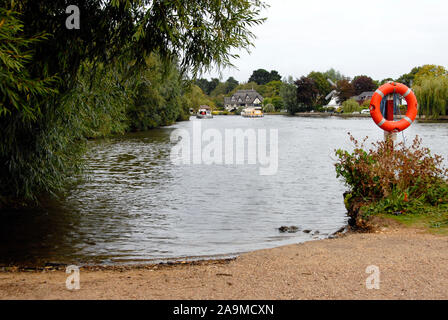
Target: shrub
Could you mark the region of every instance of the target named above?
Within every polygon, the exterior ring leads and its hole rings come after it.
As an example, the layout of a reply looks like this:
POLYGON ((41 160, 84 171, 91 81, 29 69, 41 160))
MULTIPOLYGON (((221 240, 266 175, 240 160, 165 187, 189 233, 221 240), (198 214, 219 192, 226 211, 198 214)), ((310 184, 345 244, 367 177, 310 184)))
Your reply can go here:
POLYGON ((267 113, 272 113, 276 111, 276 109, 274 105, 272 104, 268 104, 263 107, 263 111, 267 113))
POLYGON ((374 214, 383 213, 399 214, 414 213, 420 213, 430 206, 435 207, 448 204, 448 170, 442 167, 443 159, 440 155, 432 155, 429 149, 422 146, 422 142, 419 136, 415 138, 411 146, 407 147, 402 143, 395 145, 391 140, 376 142, 367 152, 363 146, 367 138, 360 142, 350 135, 350 138, 356 148, 351 153, 340 149, 335 151, 339 161, 335 164, 337 177, 342 177, 349 189, 345 196, 345 203, 349 211, 349 215, 357 221, 362 221, 363 217, 374 214))
POLYGON ((244 108, 240 106, 240 107, 237 108, 234 112, 235 115, 241 115, 243 109, 244 108))
POLYGON ((364 101, 361 106, 361 109, 368 109, 370 105, 371 101, 371 99, 368 99, 364 101))
POLYGON ((277 96, 275 96, 270 99, 272 99, 272 103, 274 106, 275 110, 280 110, 284 106, 284 102, 282 98, 283 97, 277 96))
POLYGON ((342 108, 344 113, 351 113, 362 110, 361 109, 360 106, 357 101, 353 99, 351 99, 344 101, 342 104, 342 108))

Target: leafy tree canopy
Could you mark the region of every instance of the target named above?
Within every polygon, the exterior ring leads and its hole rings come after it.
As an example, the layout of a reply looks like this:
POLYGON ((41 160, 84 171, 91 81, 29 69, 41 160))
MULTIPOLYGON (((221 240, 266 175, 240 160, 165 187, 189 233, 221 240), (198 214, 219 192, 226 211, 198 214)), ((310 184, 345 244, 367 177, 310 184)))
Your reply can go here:
POLYGON ((360 75, 362 76, 357 76, 353 79, 352 84, 354 91, 355 95, 358 95, 364 92, 369 91, 373 91, 376 89, 376 85, 372 78, 369 77, 365 75, 360 75))
POLYGON ((249 82, 254 82, 258 84, 259 85, 263 85, 268 83, 272 81, 277 81, 281 80, 281 77, 277 71, 273 70, 270 72, 264 69, 259 69, 254 71, 249 79, 249 82))
MULTIPOLYGON (((386 78, 380 81, 379 84, 380 85, 382 85, 390 81, 394 81, 394 79, 389 77, 390 78, 386 78)), ((397 82, 399 82, 398 80, 397 82)))
POLYGON ((305 111, 311 110, 314 102, 319 93, 318 89, 313 79, 308 77, 303 76, 294 83, 297 87, 297 101, 299 105, 301 105, 302 109, 305 111))
POLYGON ((413 88, 418 100, 419 104, 418 110, 420 115, 433 118, 437 118, 441 115, 445 115, 448 114, 448 76, 442 76, 440 77, 425 77, 421 78, 413 88))
POLYGON ((435 65, 424 65, 419 68, 419 69, 414 78, 414 83, 417 85, 421 84, 422 80, 426 78, 431 78, 447 76, 448 75, 448 71, 443 66, 435 65))
POLYGON ((345 79, 341 79, 343 80, 339 80, 336 84, 337 85, 336 92, 337 90, 338 103, 342 103, 350 98, 355 95, 355 91, 352 84, 349 80, 345 79))
POLYGON ((233 77, 229 77, 226 81, 225 83, 226 85, 226 94, 230 92, 236 88, 239 84, 239 82, 235 79, 233 77))
POLYGON ((38 194, 60 191, 65 182, 79 168, 78 161, 82 156, 85 126, 90 126, 93 135, 122 131, 125 125, 119 122, 127 117, 135 125, 135 129, 143 129, 170 123, 185 116, 182 84, 186 72, 194 76, 215 66, 222 67, 231 65, 231 59, 236 58, 235 49, 249 50, 255 37, 250 28, 262 23, 261 11, 265 5, 261 0, 178 1, 156 0, 80 0, 75 3, 80 9, 80 29, 67 29, 65 23, 68 15, 65 10, 70 2, 63 0, 0 0, 0 91, 0 204, 10 196, 20 199, 35 199, 38 194), (133 108, 119 108, 120 102, 129 101, 128 88, 132 88, 133 108), (157 59, 148 65, 147 57, 157 53, 157 59), (141 76, 143 82, 132 83, 136 76, 141 76), (105 103, 109 98, 114 99, 112 104, 105 103), (98 75, 105 77, 102 84, 98 75), (80 72, 85 65, 87 72, 80 72))
POLYGON ((230 52, 233 48, 248 49, 252 44, 254 35, 249 28, 265 21, 260 16, 260 11, 266 5, 258 0, 185 1, 145 0, 112 0, 108 1, 86 0, 76 1, 81 14, 80 30, 70 30, 65 27, 67 0, 19 0, 15 2, 2 0, 2 6, 19 12, 25 25, 24 34, 29 36, 44 32, 51 34, 51 38, 36 46, 35 61, 33 65, 33 74, 38 75, 44 70, 50 75, 58 74, 68 80, 76 74, 80 61, 93 58, 105 60, 112 59, 126 51, 138 61, 142 62, 146 56, 155 51, 164 59, 180 58, 180 65, 183 70, 192 70, 193 74, 216 65, 221 66, 231 65, 231 59, 238 56, 230 52))
POLYGON ((319 93, 316 99, 313 104, 315 106, 320 105, 324 105, 326 101, 325 102, 325 97, 331 92, 332 88, 332 87, 324 73, 314 71, 308 74, 308 78, 309 78, 313 79, 319 93))
POLYGON ((280 81, 282 77, 281 76, 277 71, 273 70, 270 73, 270 82, 273 81, 280 81))
POLYGON ((280 91, 280 95, 282 98, 284 105, 284 106, 288 112, 288 113, 293 114, 299 111, 299 105, 297 99, 297 88, 293 79, 290 75, 288 78, 283 81, 280 91))
POLYGON ((332 68, 324 72, 324 76, 328 79, 329 79, 336 83, 336 82, 345 78, 339 71, 337 71, 333 68, 332 68))
POLYGON ((421 67, 414 67, 411 71, 410 73, 404 74, 397 79, 396 80, 397 82, 402 83, 410 87, 412 86, 416 73, 417 74, 421 67))
POLYGON ((42 34, 32 37, 25 37, 21 36, 24 27, 22 22, 17 18, 17 14, 6 10, 0 7, 0 77, 1 81, 0 90, 0 117, 9 115, 13 112, 20 112, 25 119, 35 119, 40 110, 44 97, 57 92, 51 88, 57 77, 35 79, 33 78, 26 67, 32 59, 32 53, 31 46, 41 41, 47 39, 47 34, 42 34))

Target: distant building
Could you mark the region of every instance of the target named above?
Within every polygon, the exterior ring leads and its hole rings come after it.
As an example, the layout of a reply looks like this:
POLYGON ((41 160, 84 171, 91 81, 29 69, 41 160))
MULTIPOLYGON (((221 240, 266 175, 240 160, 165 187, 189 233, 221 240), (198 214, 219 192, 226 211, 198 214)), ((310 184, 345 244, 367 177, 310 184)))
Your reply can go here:
POLYGON ((364 101, 371 99, 374 93, 373 91, 366 91, 368 92, 364 92, 357 96, 354 96, 350 99, 353 99, 357 101, 360 104, 364 103, 364 101))
POLYGON ((240 90, 238 91, 230 97, 224 97, 224 106, 226 110, 230 111, 234 111, 240 107, 244 108, 251 107, 258 107, 262 105, 263 98, 256 90, 252 89, 248 90, 240 90))

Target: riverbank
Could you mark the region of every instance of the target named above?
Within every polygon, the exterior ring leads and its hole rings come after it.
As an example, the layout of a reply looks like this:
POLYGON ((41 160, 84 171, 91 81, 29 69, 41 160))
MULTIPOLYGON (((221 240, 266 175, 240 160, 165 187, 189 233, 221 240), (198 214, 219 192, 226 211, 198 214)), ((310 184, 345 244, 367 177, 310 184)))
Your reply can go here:
MULTIPOLYGON (((370 114, 350 113, 340 113, 318 112, 301 112, 299 113, 295 113, 294 116, 301 117, 306 117, 325 118, 330 117, 351 118, 371 118, 370 114)), ((417 121, 422 122, 448 122, 448 116, 441 116, 437 119, 427 119, 423 116, 417 116, 417 121)), ((396 119, 400 119, 404 118, 404 115, 395 115, 394 118, 396 119)))
POLYGON ((171 265, 152 265, 128 267, 94 267, 80 270, 80 290, 69 291, 64 283, 68 275, 62 270, 6 272, 0 272, 0 299, 270 299, 448 299, 448 271, 448 237, 429 234, 420 229, 406 228, 392 222, 389 226, 380 228, 376 233, 350 233, 337 238, 313 241, 243 254, 235 259, 197 262, 171 265), (366 289, 367 276, 366 268, 372 265, 378 266, 380 271, 380 289, 366 289))

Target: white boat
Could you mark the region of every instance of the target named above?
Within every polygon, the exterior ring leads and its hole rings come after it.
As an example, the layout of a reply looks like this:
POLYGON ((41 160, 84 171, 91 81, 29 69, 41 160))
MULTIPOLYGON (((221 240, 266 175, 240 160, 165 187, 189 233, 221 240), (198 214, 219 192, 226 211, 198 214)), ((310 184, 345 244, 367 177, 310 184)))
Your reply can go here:
POLYGON ((210 106, 203 105, 201 106, 200 106, 198 111, 196 115, 196 117, 200 119, 213 118, 213 117, 210 106))

